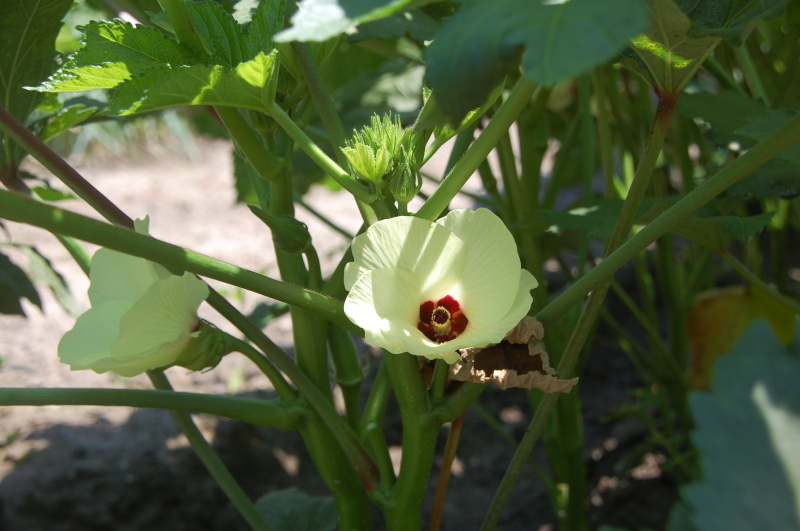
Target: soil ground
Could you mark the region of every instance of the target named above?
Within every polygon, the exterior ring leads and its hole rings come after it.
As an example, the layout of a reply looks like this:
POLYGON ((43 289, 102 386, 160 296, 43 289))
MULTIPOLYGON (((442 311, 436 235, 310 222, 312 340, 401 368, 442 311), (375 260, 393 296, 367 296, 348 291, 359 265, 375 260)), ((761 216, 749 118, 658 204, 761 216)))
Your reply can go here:
MULTIPOLYGON (((247 528, 164 411, 98 407, 0 407, 0 531, 163 530, 243 530, 247 528)), ((244 206, 235 204, 230 143, 199 139, 194 160, 181 153, 127 160, 108 158, 77 169, 128 214, 139 218, 149 213, 153 236, 241 266, 277 277, 270 233, 244 206)), ((633 471, 624 471, 624 458, 645 439, 646 429, 636 420, 615 415, 622 405, 634 403, 630 392, 642 383, 622 352, 600 333, 591 350, 579 389, 584 412, 590 519, 593 528, 609 523, 628 529, 662 529, 677 490, 669 475, 659 469, 659 456, 650 453, 633 471)), ((73 325, 75 317, 67 314, 43 288, 44 311, 25 303, 26 317, 0 315, 0 387, 94 387, 149 388, 145 377, 123 379, 110 373, 72 372, 57 360, 56 347, 61 335, 73 325)), ((198 414, 196 420, 251 497, 294 485, 314 495, 327 493, 297 435, 198 414)), ((478 415, 470 409, 466 417, 445 507, 442 530, 477 530, 514 449, 478 415)), ((241 356, 231 354, 215 370, 201 374, 173 368, 167 372, 176 389, 253 396, 270 396, 269 382, 241 356)), ((500 522, 506 531, 554 530, 557 523, 546 491, 533 466, 524 471, 500 522)), ((66 278, 79 301, 87 307, 87 280, 51 235, 30 227, 7 223, 13 242, 34 244, 66 278)), ((503 430, 519 439, 531 418, 526 393, 489 388, 479 399, 483 407, 501 421, 503 430)), ((361 221, 349 196, 314 185, 305 200, 354 233, 361 221)), ((299 208, 297 216, 308 224, 327 272, 333 268, 347 240, 299 208)), ((271 322, 267 334, 286 349, 291 350, 291 323, 286 317, 271 322)), ((211 282, 247 312, 264 298, 211 282)), ((387 441, 399 450, 401 427, 399 414, 392 406, 387 419, 387 441)), ((224 329, 225 322, 206 306, 200 314, 224 329)), ((66 201, 63 207, 93 216, 90 210, 77 201, 66 201)), ((547 468, 543 446, 539 445, 532 458, 539 466, 547 468)), ((361 342, 361 353, 367 361, 378 354, 361 342)), ((28 171, 47 176, 46 171, 31 164, 28 171)), ((4 249, 20 265, 25 258, 4 249)), ((473 206, 468 200, 459 199, 456 207, 473 206)), ((438 471, 435 467, 431 477, 431 494, 438 471)), ((447 431, 439 440, 440 452, 447 431)), ((382 527, 376 514, 376 530, 382 527)))

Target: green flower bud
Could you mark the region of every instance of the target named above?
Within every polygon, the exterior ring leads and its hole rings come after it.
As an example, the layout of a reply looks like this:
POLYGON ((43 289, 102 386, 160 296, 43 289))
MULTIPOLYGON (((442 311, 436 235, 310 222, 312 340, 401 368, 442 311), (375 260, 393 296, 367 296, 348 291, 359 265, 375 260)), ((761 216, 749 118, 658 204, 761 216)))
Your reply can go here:
POLYGON ((356 172, 364 178, 376 183, 380 183, 384 175, 390 170, 392 159, 390 152, 385 148, 381 146, 374 148, 362 143, 356 143, 352 146, 343 148, 342 151, 348 159, 356 172))
POLYGON ((287 216, 276 217, 270 213, 248 204, 251 211, 271 228, 273 240, 280 249, 291 254, 296 254, 302 252, 310 245, 311 237, 306 225, 294 218, 287 216))
POLYGON ((422 178, 419 172, 412 167, 406 160, 394 171, 390 184, 390 190, 395 200, 401 203, 407 203, 413 199, 421 189, 422 183, 422 178))
POLYGON ((174 364, 195 371, 206 369, 211 369, 218 365, 223 356, 235 350, 228 343, 229 336, 210 323, 201 320, 198 325, 197 337, 185 347, 174 364))

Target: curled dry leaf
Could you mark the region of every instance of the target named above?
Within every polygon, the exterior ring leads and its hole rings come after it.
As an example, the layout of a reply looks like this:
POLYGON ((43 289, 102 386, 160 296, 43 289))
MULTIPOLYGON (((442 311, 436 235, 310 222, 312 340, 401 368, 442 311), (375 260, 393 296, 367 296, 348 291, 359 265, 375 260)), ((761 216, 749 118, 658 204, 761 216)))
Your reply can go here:
POLYGON ((559 392, 569 392, 577 382, 578 378, 563 380, 549 364, 549 359, 542 341, 544 334, 543 325, 530 316, 525 316, 518 325, 507 334, 501 343, 481 348, 469 348, 461 350, 461 359, 451 366, 451 378, 458 381, 469 381, 477 383, 493 382, 504 390, 513 387, 531 389, 536 388, 548 393, 559 392))

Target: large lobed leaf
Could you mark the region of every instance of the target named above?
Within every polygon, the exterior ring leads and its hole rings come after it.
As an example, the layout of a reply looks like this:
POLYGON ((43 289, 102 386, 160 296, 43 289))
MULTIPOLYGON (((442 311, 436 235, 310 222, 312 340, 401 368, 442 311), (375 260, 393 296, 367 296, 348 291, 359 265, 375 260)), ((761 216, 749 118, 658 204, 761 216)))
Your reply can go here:
POLYGON ((276 69, 277 50, 267 55, 261 53, 252 60, 230 68, 219 65, 210 66, 206 65, 182 66, 174 69, 151 70, 120 86, 112 102, 110 109, 111 114, 124 115, 155 110, 178 105, 211 105, 232 106, 263 111, 269 110, 274 97, 274 73, 276 69))
POLYGON ((579 74, 615 56, 631 38, 645 31, 648 26, 647 6, 642 0, 571 0, 567 2, 538 0, 463 0, 455 15, 444 23, 425 53, 427 64, 427 82, 445 112, 453 122, 459 122, 468 111, 480 107, 494 88, 499 84, 521 57, 525 75, 538 83, 548 87, 579 74))
POLYGON ((94 21, 78 28, 82 31, 84 46, 57 72, 36 89, 47 92, 80 91, 101 88, 112 88, 138 74, 155 67, 189 65, 198 63, 192 51, 161 34, 157 29, 145 26, 133 26, 127 22, 117 20, 112 22, 102 21, 94 21))
POLYGON ((800 335, 795 323, 795 340, 784 348, 763 321, 754 324, 747 330, 730 355, 718 358, 715 367, 711 392, 693 392, 690 397, 690 404, 697 427, 692 438, 701 456, 703 479, 700 483, 686 486, 681 489, 683 499, 692 509, 690 517, 699 531, 726 531, 735 529, 772 530, 787 530, 800 528, 800 439, 800 394, 797 383, 800 378, 800 335))
MULTIPOLYGON (((41 94, 25 90, 21 87, 38 84, 55 69, 55 41, 61 27, 61 21, 71 6, 72 0, 3 0, 0 12, 0 104, 19 120, 25 122, 38 103, 43 98, 41 94)), ((0 167, 15 166, 24 155, 24 151, 16 146, 5 146, 10 141, 4 133, 0 133, 0 167)))

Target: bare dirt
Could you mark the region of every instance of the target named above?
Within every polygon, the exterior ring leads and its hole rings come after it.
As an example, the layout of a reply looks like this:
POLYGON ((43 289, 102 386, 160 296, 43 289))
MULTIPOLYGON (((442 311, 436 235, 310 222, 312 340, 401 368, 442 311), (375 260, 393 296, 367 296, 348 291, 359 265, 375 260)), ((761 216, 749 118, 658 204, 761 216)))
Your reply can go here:
MULTIPOLYGON (((171 530, 245 530, 246 526, 192 452, 166 412, 126 407, 0 407, 0 530, 171 530)), ((200 140, 194 160, 182 152, 134 160, 109 158, 77 169, 132 217, 151 216, 151 232, 155 237, 272 276, 278 276, 269 232, 244 206, 236 204, 232 181, 231 145, 225 141, 200 140)), ((621 406, 634 402, 629 390, 642 384, 627 359, 599 335, 590 355, 579 389, 584 411, 590 517, 593 529, 603 522, 630 528, 662 529, 677 489, 668 475, 660 470, 658 456, 650 455, 632 473, 622 469, 623 458, 645 438, 645 428, 633 419, 608 420, 621 406)), ((0 387, 92 387, 149 388, 146 377, 123 379, 110 373, 74 372, 58 361, 56 348, 61 335, 73 325, 75 317, 67 314, 43 288, 44 312, 26 302, 27 317, 0 315, 0 387)), ((198 414, 196 420, 251 498, 291 485, 313 494, 327 493, 297 435, 198 414)), ((473 410, 468 411, 445 506, 442 530, 477 530, 514 449, 473 410)), ((217 369, 203 374, 172 368, 167 373, 176 389, 210 393, 270 396, 270 383, 245 358, 234 354, 225 358, 217 369)), ((553 530, 557 522, 546 491, 532 466, 523 473, 500 523, 504 530, 553 530)), ((36 228, 6 223, 14 242, 33 244, 50 259, 85 307, 88 281, 52 236, 36 228)), ((499 419, 503 430, 519 440, 531 418, 526 394, 521 391, 490 388, 479 399, 484 408, 499 419)), ((361 221, 349 196, 314 185, 305 200, 353 233, 361 221)), ((297 216, 308 224, 323 261, 323 269, 330 272, 347 243, 344 238, 299 208, 297 216)), ((271 323, 265 331, 284 348, 291 349, 291 323, 285 316, 271 323)), ((245 312, 264 298, 212 282, 245 312)), ((390 407, 386 440, 399 452, 401 424, 396 410, 390 407)), ((225 322, 206 306, 200 315, 225 329, 225 322)), ((78 201, 66 201, 63 207, 89 215, 94 215, 78 201)), ((532 457, 538 466, 547 467, 541 444, 532 457)), ((376 354, 362 342, 361 351, 366 360, 375 359, 376 354)), ((22 256, 4 248, 16 263, 25 263, 22 256)), ((472 206, 472 202, 460 198, 454 207, 472 206)), ((31 164, 28 170, 44 176, 46 171, 31 164)), ((432 470, 431 494, 438 470, 432 470)), ((382 527, 376 514, 376 530, 382 527)))

